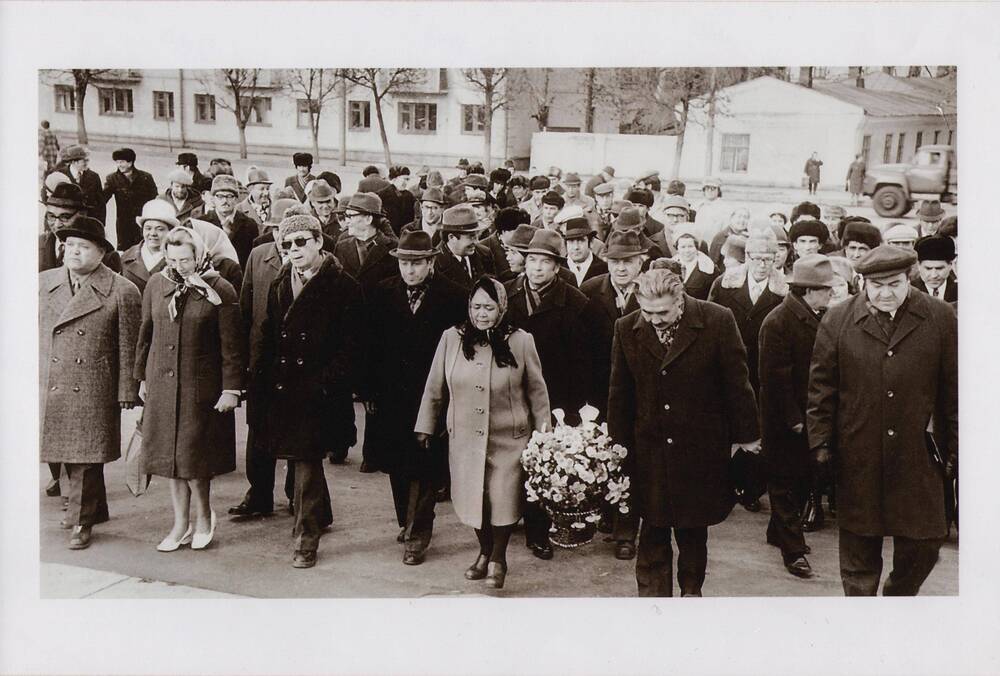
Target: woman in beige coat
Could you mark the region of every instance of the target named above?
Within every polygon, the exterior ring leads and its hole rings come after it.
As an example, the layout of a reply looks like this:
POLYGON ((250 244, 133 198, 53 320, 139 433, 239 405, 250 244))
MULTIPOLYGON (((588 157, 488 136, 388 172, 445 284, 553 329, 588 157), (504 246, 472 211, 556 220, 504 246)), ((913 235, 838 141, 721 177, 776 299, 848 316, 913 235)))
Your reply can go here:
POLYGON ((523 481, 520 459, 532 432, 548 427, 550 419, 549 400, 533 338, 528 332, 513 329, 506 318, 507 298, 503 285, 491 277, 483 277, 473 286, 469 302, 469 320, 443 332, 427 380, 415 428, 421 447, 427 447, 432 436, 441 433, 442 421, 449 437, 449 457, 453 505, 460 520, 475 529, 481 548, 475 563, 464 573, 467 580, 487 579, 487 586, 502 589, 507 571, 506 549, 513 528, 520 517, 520 501, 523 481))

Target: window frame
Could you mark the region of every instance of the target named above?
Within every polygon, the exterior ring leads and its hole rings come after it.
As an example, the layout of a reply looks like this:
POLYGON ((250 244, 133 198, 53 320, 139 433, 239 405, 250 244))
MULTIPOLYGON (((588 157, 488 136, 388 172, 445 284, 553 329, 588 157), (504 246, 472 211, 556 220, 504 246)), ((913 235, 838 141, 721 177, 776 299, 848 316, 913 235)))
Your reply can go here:
POLYGON ((887 164, 891 163, 893 144, 894 134, 890 133, 885 136, 883 152, 883 164, 887 164))
POLYGON ((349 118, 348 128, 350 131, 365 132, 371 130, 371 101, 360 99, 362 100, 349 100, 348 114, 349 118), (358 117, 358 121, 362 123, 361 125, 355 125, 355 117, 356 113, 358 117))
POLYGON ((54 112, 61 113, 76 113, 75 88, 71 85, 59 84, 55 84, 53 89, 54 101, 54 112), (64 108, 59 104, 68 98, 69 106, 64 108))
POLYGON ((923 131, 917 131, 915 139, 915 153, 920 148, 923 143, 923 131))
POLYGON ((863 161, 867 164, 869 160, 870 153, 871 147, 871 134, 863 136, 861 152, 863 161))
POLYGON ((725 134, 721 134, 719 170, 723 173, 736 174, 745 174, 749 172, 750 134, 725 134), (741 140, 745 138, 745 143, 741 140))
POLYGON ((300 129, 307 129, 311 130, 311 111, 320 108, 317 101, 313 101, 305 98, 296 98, 296 126, 300 129), (305 123, 303 125, 303 114, 305 123))
POLYGON ((461 134, 468 135, 482 136, 485 132, 485 106, 481 104, 461 104, 462 125, 461 130, 461 134), (474 118, 477 110, 479 111, 478 119, 474 118), (471 128, 467 123, 471 122, 471 128))
POLYGON ((174 92, 167 90, 153 90, 153 120, 170 122, 175 120, 174 92), (166 97, 166 102, 168 115, 164 116, 160 114, 160 99, 166 97))
POLYGON ((113 117, 129 117, 134 116, 134 100, 132 88, 120 87, 98 87, 98 99, 99 115, 113 117), (110 101, 111 107, 106 106, 110 101))
POLYGON ((196 124, 216 124, 216 103, 214 94, 206 93, 194 93, 194 120, 196 124), (207 110, 210 114, 210 117, 201 117, 201 103, 207 104, 207 110))
POLYGON ((897 147, 896 154, 896 163, 902 163, 905 146, 906 132, 901 132, 898 137, 897 147))
POLYGON ((251 110, 251 114, 247 116, 246 127, 272 127, 270 115, 272 111, 272 97, 256 96, 253 97, 243 97, 240 102, 241 108, 244 104, 244 99, 249 99, 249 103, 251 110), (265 114, 263 121, 254 121, 254 112, 258 117, 262 117, 257 109, 257 104, 266 102, 265 114))
POLYGON ((412 135, 437 135, 437 104, 433 102, 415 101, 402 101, 397 103, 397 130, 399 134, 412 135), (421 117, 418 112, 423 108, 423 118, 427 128, 418 128, 417 124, 421 117), (404 116, 408 116, 410 120, 410 129, 403 127, 404 116), (433 122, 433 128, 430 127, 433 122))

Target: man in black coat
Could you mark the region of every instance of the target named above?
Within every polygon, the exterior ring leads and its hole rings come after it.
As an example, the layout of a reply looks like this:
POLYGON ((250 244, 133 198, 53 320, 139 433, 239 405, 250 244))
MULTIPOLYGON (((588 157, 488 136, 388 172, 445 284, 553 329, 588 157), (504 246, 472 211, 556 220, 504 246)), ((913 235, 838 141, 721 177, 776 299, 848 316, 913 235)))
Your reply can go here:
POLYGON ((142 207, 145 203, 157 197, 157 188, 154 180, 150 173, 135 168, 136 153, 131 148, 120 148, 111 153, 118 169, 106 176, 103 192, 103 198, 106 203, 113 195, 116 203, 117 250, 123 251, 140 242, 142 237, 136 218, 141 215, 142 207))
MULTIPOLYGON (((46 207, 45 220, 45 233, 39 236, 39 272, 62 266, 64 244, 55 235, 56 230, 68 225, 79 215, 86 215, 86 208, 83 195, 78 185, 64 182, 57 185, 44 202, 46 207)), ((121 255, 115 250, 110 250, 104 257, 102 262, 114 272, 122 273, 121 255)))
POLYGON ((564 237, 567 249, 567 260, 565 264, 574 276, 578 287, 588 280, 602 275, 608 272, 608 265, 593 253, 591 243, 596 236, 596 232, 587 218, 581 217, 576 217, 569 219, 560 225, 560 231, 564 237))
MULTIPOLYGON (((525 274, 506 284, 509 300, 509 314, 513 326, 532 333, 538 353, 552 409, 563 408, 568 424, 579 424, 579 410, 587 401, 591 368, 589 338, 588 299, 582 292, 562 279, 558 272, 566 256, 562 236, 554 230, 539 229, 535 232, 529 245, 523 251, 525 262, 525 274)), ((550 519, 538 503, 527 503, 524 514, 527 545, 538 558, 549 559, 553 554, 548 538, 550 519)))
POLYGON ((437 492, 447 484, 447 441, 436 437, 427 451, 418 447, 413 432, 426 380, 440 337, 445 330, 460 322, 466 314, 466 293, 462 288, 445 278, 434 274, 434 259, 437 253, 427 232, 406 232, 391 255, 398 260, 399 275, 379 282, 367 299, 366 310, 370 323, 369 346, 371 356, 366 362, 369 369, 364 397, 370 417, 368 431, 377 431, 379 440, 373 447, 369 463, 388 475, 401 538, 405 541, 404 565, 422 564, 431 539, 437 492))
POLYGON ((229 175, 221 174, 212 181, 212 196, 216 207, 210 212, 204 215, 204 220, 222 228, 229 238, 235 248, 241 268, 245 269, 250 253, 259 234, 257 223, 251 218, 236 208, 236 203, 239 193, 239 185, 236 179, 229 175))
POLYGON ((739 447, 759 453, 757 407, 748 380, 745 351, 732 313, 716 304, 700 301, 685 295, 680 277, 668 269, 651 269, 639 276, 637 292, 640 310, 621 318, 615 325, 608 410, 608 429, 612 438, 628 450, 624 466, 631 480, 629 504, 643 521, 635 570, 639 596, 673 596, 671 528, 678 546, 677 576, 682 596, 700 596, 707 566, 708 527, 724 520, 734 506, 729 477, 730 458, 739 447))
POLYGON ((79 187, 82 193, 88 216, 96 219, 104 225, 106 218, 106 200, 100 177, 97 173, 89 169, 89 154, 82 146, 74 145, 66 148, 61 155, 61 160, 54 170, 67 176, 71 182, 79 187))
POLYGON ((492 259, 487 249, 477 244, 479 235, 485 229, 478 223, 473 208, 462 203, 444 211, 439 231, 441 235, 441 245, 435 261, 435 273, 447 278, 467 291, 471 290, 473 283, 485 274, 494 274, 492 259))
MULTIPOLYGON (((609 237, 605 254, 609 272, 586 281, 580 289, 588 298, 590 306, 586 315, 589 320, 589 340, 592 351, 591 404, 601 410, 602 416, 606 420, 610 378, 612 345, 615 323, 622 317, 639 309, 635 293, 636 281, 648 256, 636 231, 613 231, 609 237)), ((639 519, 634 511, 622 516, 614 506, 608 506, 603 515, 606 524, 614 524, 615 556, 621 560, 629 560, 635 557, 635 541, 638 534, 639 519)))
POLYGON ((956 302, 958 298, 958 282, 953 271, 953 264, 956 257, 956 253, 954 240, 950 237, 938 235, 934 235, 919 239, 914 246, 918 259, 918 270, 919 278, 913 281, 914 288, 950 303, 956 302))
POLYGON ((324 489, 323 459, 331 445, 354 436, 353 415, 350 421, 329 413, 333 410, 345 410, 351 406, 352 394, 359 380, 359 329, 363 321, 363 296, 359 285, 342 267, 334 256, 322 251, 322 232, 316 218, 306 215, 295 215, 282 221, 277 238, 279 246, 287 252, 289 264, 283 266, 270 287, 258 358, 252 367, 251 391, 253 423, 273 457, 290 460, 294 466, 295 548, 292 565, 297 568, 314 567, 325 514, 329 514, 329 500, 324 489))
POLYGON ((293 163, 296 170, 296 174, 286 178, 284 185, 292 189, 297 199, 301 202, 305 202, 308 198, 305 189, 309 182, 316 178, 311 172, 313 161, 312 153, 302 152, 293 153, 293 163))
POLYGON ((785 567, 793 575, 805 578, 812 577, 812 569, 805 555, 809 550, 802 532, 802 514, 812 486, 809 447, 805 429, 810 364, 818 325, 831 299, 834 274, 829 258, 820 254, 812 254, 794 262, 789 292, 781 303, 763 321, 759 337, 759 394, 763 451, 771 510, 766 542, 780 548, 785 567))
POLYGON ((198 159, 197 155, 193 153, 183 152, 178 155, 176 165, 182 168, 192 179, 192 187, 199 195, 212 189, 213 178, 201 173, 198 167, 198 159))

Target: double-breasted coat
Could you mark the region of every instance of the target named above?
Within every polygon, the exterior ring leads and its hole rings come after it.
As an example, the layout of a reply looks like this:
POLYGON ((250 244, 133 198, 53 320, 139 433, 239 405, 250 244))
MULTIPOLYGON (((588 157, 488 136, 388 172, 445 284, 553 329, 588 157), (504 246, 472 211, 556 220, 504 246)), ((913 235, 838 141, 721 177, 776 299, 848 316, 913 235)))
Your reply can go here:
POLYGON ((604 274, 585 282, 579 289, 587 296, 591 306, 586 315, 590 321, 587 328, 589 345, 592 351, 592 370, 590 403, 601 411, 601 417, 605 419, 607 412, 611 364, 611 355, 615 324, 621 317, 639 309, 638 301, 634 293, 630 295, 624 310, 618 308, 617 294, 612 286, 609 274, 604 274))
POLYGON ((730 310, 685 296, 685 308, 669 351, 659 342, 655 329, 637 311, 620 319, 615 326, 607 427, 612 438, 628 450, 624 468, 631 478, 632 506, 652 526, 689 528, 713 525, 726 519, 734 503, 728 472, 732 444, 758 439, 757 405, 748 381, 745 349, 730 310))
POLYGON ((146 397, 142 422, 144 473, 172 478, 187 479, 206 479, 235 470, 235 413, 218 413, 214 407, 224 390, 243 390, 245 363, 238 302, 235 289, 224 279, 216 275, 205 280, 223 301, 217 306, 191 290, 178 303, 176 322, 170 319, 167 307, 176 284, 161 274, 151 276, 143 294, 142 319, 136 351, 134 378, 146 382, 146 397))
POLYGON ((144 203, 157 198, 157 187, 153 178, 148 172, 133 168, 131 179, 118 170, 106 175, 103 192, 105 202, 113 196, 116 200, 116 229, 119 249, 124 250, 141 241, 141 229, 136 220, 141 213, 144 203))
POLYGON ((141 310, 140 295, 134 285, 102 264, 76 294, 72 294, 68 270, 62 267, 42 272, 39 277, 39 334, 41 461, 60 463, 108 463, 120 457, 121 439, 120 401, 135 401, 139 384, 131 377, 141 310))
POLYGON ((829 446, 835 462, 839 527, 856 534, 868 536, 900 536, 919 539, 944 537, 947 533, 942 475, 927 451, 926 432, 932 425, 943 456, 958 454, 958 367, 957 316, 949 304, 911 289, 903 306, 897 310, 892 337, 888 338, 868 309, 865 293, 829 310, 819 326, 811 364, 807 416, 810 448, 829 446))
POLYGON ((378 442, 373 445, 374 454, 367 459, 382 471, 416 478, 422 476, 441 476, 445 471, 444 454, 420 450, 416 446, 413 430, 431 363, 442 334, 465 318, 467 295, 462 288, 445 278, 435 275, 429 278, 427 288, 415 313, 411 312, 405 282, 399 277, 383 280, 366 300, 366 310, 370 323, 370 351, 368 381, 368 398, 376 403, 377 409, 373 426, 367 428, 366 435, 377 434, 378 442))
POLYGON ((398 275, 398 264, 396 259, 388 253, 397 247, 396 241, 381 232, 376 232, 373 243, 363 264, 361 261, 357 246, 357 239, 350 235, 336 243, 335 255, 345 269, 361 286, 366 295, 374 291, 375 286, 383 280, 398 275))
POLYGON ((250 409, 255 432, 264 435, 265 443, 274 457, 295 460, 320 460, 329 450, 353 443, 355 433, 352 394, 361 373, 358 356, 363 312, 363 297, 360 286, 343 268, 335 256, 326 253, 318 271, 303 287, 297 298, 293 295, 290 265, 284 265, 270 286, 255 372, 251 382, 254 400, 263 404, 250 409))
POLYGON ((532 314, 528 315, 526 299, 526 278, 522 276, 507 284, 509 317, 512 324, 532 334, 540 360, 551 406, 563 409, 570 424, 576 424, 579 420, 578 411, 586 403, 591 392, 590 385, 592 363, 589 328, 592 323, 589 319, 588 298, 578 289, 557 277, 532 314))
POLYGON ((762 453, 771 476, 794 481, 808 474, 809 448, 805 427, 810 363, 820 318, 801 298, 788 294, 783 300, 763 321, 759 336, 759 398, 762 439, 762 453), (802 424, 802 431, 797 433, 792 428, 802 424))
POLYGON ((452 502, 460 522, 475 528, 482 528, 484 493, 490 502, 490 524, 495 525, 512 525, 520 518, 523 477, 520 458, 533 432, 551 424, 549 402, 538 356, 531 334, 518 330, 509 335, 509 346, 518 366, 497 367, 490 346, 477 346, 472 360, 466 359, 462 349, 459 329, 452 327, 443 334, 437 346, 427 379, 414 430, 419 433, 435 435, 441 431, 442 421, 449 437, 449 457, 452 502))
POLYGON ((758 339, 761 325, 768 314, 781 303, 787 288, 775 279, 770 279, 754 304, 751 300, 747 271, 743 265, 728 271, 714 281, 707 299, 731 310, 736 320, 747 354, 750 382, 755 392, 759 389, 758 366, 759 355, 758 339))

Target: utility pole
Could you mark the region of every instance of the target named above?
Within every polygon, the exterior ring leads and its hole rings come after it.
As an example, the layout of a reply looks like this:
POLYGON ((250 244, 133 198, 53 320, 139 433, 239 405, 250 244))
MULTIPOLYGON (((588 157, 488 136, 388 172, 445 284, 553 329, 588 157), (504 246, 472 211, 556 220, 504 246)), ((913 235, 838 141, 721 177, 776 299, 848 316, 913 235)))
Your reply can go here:
POLYGON ((710 68, 710 83, 708 95, 708 116, 706 134, 705 175, 710 176, 713 172, 714 140, 716 105, 717 68, 710 68))
MULTIPOLYGON (((178 91, 179 96, 178 107, 180 144, 182 149, 186 147, 185 120, 184 114, 185 106, 184 79, 184 70, 179 68, 178 73, 179 80, 178 91)), ((168 132, 169 134, 169 125, 168 132)))
POLYGON ((346 167, 347 159, 347 129, 349 110, 349 105, 347 95, 347 82, 341 70, 340 77, 341 84, 342 108, 340 131, 340 166, 346 167))
POLYGON ((594 117, 594 85, 596 72, 596 68, 588 68, 586 73, 585 104, 585 115, 584 132, 589 133, 593 133, 594 117))

